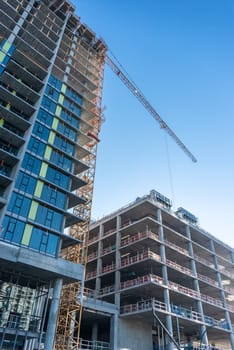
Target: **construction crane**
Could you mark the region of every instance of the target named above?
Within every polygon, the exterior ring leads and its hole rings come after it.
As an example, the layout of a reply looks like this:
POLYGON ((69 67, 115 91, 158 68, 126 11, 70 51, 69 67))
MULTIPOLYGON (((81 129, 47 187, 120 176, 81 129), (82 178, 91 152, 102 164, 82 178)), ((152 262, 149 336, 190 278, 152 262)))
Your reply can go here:
POLYGON ((141 91, 132 80, 129 79, 123 72, 113 61, 107 54, 106 57, 106 62, 108 65, 112 70, 127 87, 132 93, 140 102, 153 117, 160 125, 161 129, 162 127, 176 143, 193 162, 197 162, 197 159, 195 157, 188 149, 167 124, 160 116, 150 103, 148 101, 141 91))

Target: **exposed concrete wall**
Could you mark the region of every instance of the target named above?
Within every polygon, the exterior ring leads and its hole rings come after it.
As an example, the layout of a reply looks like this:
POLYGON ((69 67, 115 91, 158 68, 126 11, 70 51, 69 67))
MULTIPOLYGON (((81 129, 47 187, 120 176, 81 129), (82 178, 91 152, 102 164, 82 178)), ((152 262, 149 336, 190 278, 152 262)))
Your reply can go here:
POLYGON ((118 346, 118 350, 153 350, 152 339, 152 325, 144 321, 134 320, 135 319, 128 320, 119 318, 119 323, 118 346))

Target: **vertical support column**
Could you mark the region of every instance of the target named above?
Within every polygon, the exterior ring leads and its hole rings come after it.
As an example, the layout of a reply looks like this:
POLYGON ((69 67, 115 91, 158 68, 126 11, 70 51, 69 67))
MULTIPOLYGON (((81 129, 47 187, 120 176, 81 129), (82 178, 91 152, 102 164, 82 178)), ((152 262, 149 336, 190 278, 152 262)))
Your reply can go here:
POLYGON ((234 265, 234 252, 233 251, 229 254, 231 254, 231 260, 234 265))
POLYGON ((56 279, 53 288, 53 296, 50 308, 49 317, 45 341, 44 350, 49 350, 53 349, 54 340, 56 331, 56 326, 60 301, 60 297, 63 283, 63 280, 60 278, 56 279))
MULTIPOLYGON (((164 242, 164 235, 163 231, 162 220, 161 209, 157 208, 157 219, 160 224, 159 229, 160 249, 160 253, 162 264, 163 262, 162 269, 162 273, 163 281, 165 285, 168 285, 168 278, 166 262, 166 254, 164 242)), ((167 309, 169 313, 171 312, 170 301, 170 297, 168 288, 164 288, 164 301, 167 307, 167 309)), ((166 326, 171 336, 173 337, 173 332, 172 319, 171 314, 167 314, 166 317, 166 326)), ((169 343, 168 344, 168 350, 173 350, 174 346, 173 342, 169 339, 168 338, 169 343)))
POLYGON ((115 303, 118 309, 120 308, 120 292, 116 292, 119 290, 120 286, 120 272, 119 270, 121 263, 120 249, 121 243, 121 235, 120 231, 121 225, 121 218, 119 214, 116 219, 116 231, 117 229, 116 238, 116 254, 115 261, 116 265, 115 282, 115 291, 116 289, 115 298, 115 303))
POLYGON ((94 322, 92 326, 92 341, 97 341, 98 339, 98 323, 96 322, 94 322))
POLYGON ((113 350, 118 350, 118 314, 116 313, 111 317, 110 334, 110 349, 113 350))
MULTIPOLYGON (((97 261, 97 274, 98 276, 102 269, 102 259, 101 257, 103 245, 102 238, 103 238, 104 226, 103 224, 100 224, 99 229, 99 240, 98 244, 97 261)), ((101 286, 101 278, 99 277, 96 278, 95 289, 95 296, 96 298, 99 294, 101 286)))
MULTIPOLYGON (((192 273, 194 277, 193 281, 194 285, 194 289, 199 293, 200 296, 200 289, 198 280, 197 275, 196 265, 195 261, 194 256, 193 246, 191 238, 190 229, 188 225, 186 227, 186 235, 189 240, 188 246, 189 250, 189 254, 191 258, 191 265, 192 273)), ((208 339, 207 334, 206 327, 204 324, 202 325, 201 326, 201 343, 208 345, 208 339)), ((200 314, 202 319, 203 324, 204 323, 204 316, 202 303, 200 298, 197 302, 198 311, 200 314)))
MULTIPOLYGON (((220 292, 221 296, 221 300, 223 305, 225 309, 225 319, 228 325, 229 330, 232 330, 232 324, 231 321, 228 309, 227 308, 227 304, 224 290, 223 289, 223 285, 221 275, 219 271, 219 266, 217 257, 213 240, 210 240, 210 244, 211 250, 213 254, 213 259, 214 265, 216 269, 217 277, 217 281, 221 290, 220 292)), ((234 348, 234 336, 233 331, 231 331, 229 334, 230 343, 232 348, 233 350, 234 348)))

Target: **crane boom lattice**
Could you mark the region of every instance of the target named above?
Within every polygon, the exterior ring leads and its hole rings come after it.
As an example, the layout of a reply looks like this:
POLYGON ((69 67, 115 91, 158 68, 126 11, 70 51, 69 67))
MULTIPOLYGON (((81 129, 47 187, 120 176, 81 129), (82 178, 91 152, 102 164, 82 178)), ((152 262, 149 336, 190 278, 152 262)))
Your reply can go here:
POLYGON ((167 124, 160 116, 150 103, 148 101, 140 90, 135 84, 135 83, 128 78, 122 71, 113 61, 107 54, 106 57, 106 62, 108 65, 112 70, 120 79, 140 102, 153 117, 160 125, 161 129, 162 127, 176 143, 193 162, 197 162, 197 159, 195 157, 188 149, 167 124))

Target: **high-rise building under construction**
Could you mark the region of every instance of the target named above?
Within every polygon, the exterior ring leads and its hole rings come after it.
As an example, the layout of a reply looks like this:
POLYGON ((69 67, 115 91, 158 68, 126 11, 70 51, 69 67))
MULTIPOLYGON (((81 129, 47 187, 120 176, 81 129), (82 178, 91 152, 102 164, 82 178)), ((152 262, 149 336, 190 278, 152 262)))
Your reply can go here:
MULTIPOLYGON (((0 209, 1 230, 0 237, 0 348, 14 350, 25 349, 52 349, 62 287, 73 282, 71 290, 65 288, 63 292, 69 298, 69 306, 64 309, 61 303, 56 340, 56 349, 65 349, 67 338, 67 322, 69 310, 74 314, 79 305, 72 305, 71 300, 83 284, 84 274, 83 262, 85 253, 80 250, 80 242, 84 241, 89 221, 95 163, 96 148, 101 119, 101 105, 103 70, 106 46, 103 41, 96 38, 95 34, 74 15, 74 8, 69 1, 39 0, 1 0, 0 5, 0 209)), ((73 337, 78 336, 79 319, 78 326, 73 328, 73 337)))
MULTIPOLYGON (((234 350, 233 326, 234 322, 234 253, 232 248, 224 244, 198 226, 196 217, 181 207, 176 213, 172 211, 170 200, 154 190, 123 208, 93 223, 88 236, 97 145, 102 115, 101 107, 103 72, 107 47, 75 14, 73 5, 67 0, 0 0, 0 7, 0 258, 0 350, 115 350, 230 349, 234 350), (83 294, 85 268, 86 272, 86 287, 83 294)), ((131 81, 107 58, 107 62, 114 72, 177 143, 178 139, 131 81)), ((181 148, 186 149, 184 145, 179 142, 181 148)))
POLYGON ((111 341, 113 349, 162 350, 182 349, 187 350, 202 350, 234 349, 234 337, 233 333, 234 315, 234 253, 233 249, 199 227, 197 217, 183 208, 173 211, 171 200, 153 189, 148 195, 138 197, 135 201, 91 224, 86 272, 85 309, 86 316, 84 320, 86 327, 83 334, 88 334, 86 329, 91 329, 92 341, 111 341), (94 320, 92 310, 92 304, 96 306, 98 316, 94 320), (96 299, 96 304, 91 302, 96 299))

